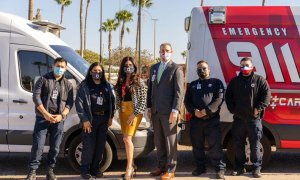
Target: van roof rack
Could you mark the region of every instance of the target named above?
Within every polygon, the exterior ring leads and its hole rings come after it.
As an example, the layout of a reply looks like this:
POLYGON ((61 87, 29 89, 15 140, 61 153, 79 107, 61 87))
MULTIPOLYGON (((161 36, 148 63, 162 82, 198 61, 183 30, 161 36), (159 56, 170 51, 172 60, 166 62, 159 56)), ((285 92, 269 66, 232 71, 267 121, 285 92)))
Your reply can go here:
POLYGON ((50 22, 47 20, 41 20, 37 21, 32 21, 33 24, 39 25, 38 29, 44 32, 48 32, 47 31, 52 33, 56 35, 56 36, 60 36, 59 35, 61 31, 66 29, 66 28, 58 24, 50 22))

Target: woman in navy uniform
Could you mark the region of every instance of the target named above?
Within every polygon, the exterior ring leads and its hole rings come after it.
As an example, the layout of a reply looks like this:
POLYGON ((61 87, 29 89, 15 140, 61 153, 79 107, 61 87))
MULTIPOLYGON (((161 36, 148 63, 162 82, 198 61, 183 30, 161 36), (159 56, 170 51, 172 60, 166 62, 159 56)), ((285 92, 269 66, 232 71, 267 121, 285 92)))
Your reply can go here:
POLYGON ((98 178, 103 176, 103 173, 99 169, 99 164, 102 159, 102 155, 104 150, 108 128, 112 123, 112 119, 114 115, 115 107, 115 99, 113 89, 111 84, 106 81, 105 75, 103 66, 100 63, 96 62, 89 67, 85 80, 83 80, 79 86, 75 103, 77 112, 81 122, 82 128, 81 139, 82 137, 82 151, 80 172, 83 179, 90 179, 92 176, 98 178))

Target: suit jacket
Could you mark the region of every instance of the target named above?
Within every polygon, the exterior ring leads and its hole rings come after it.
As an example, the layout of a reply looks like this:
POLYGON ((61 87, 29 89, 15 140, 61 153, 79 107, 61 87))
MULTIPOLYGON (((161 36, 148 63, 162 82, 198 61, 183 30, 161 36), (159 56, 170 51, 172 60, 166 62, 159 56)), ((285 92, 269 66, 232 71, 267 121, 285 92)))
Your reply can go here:
POLYGON ((150 69, 150 78, 148 84, 147 103, 147 107, 150 108, 152 113, 158 113, 164 115, 169 115, 174 108, 179 111, 182 104, 184 91, 184 78, 182 70, 180 66, 179 66, 171 60, 170 61, 162 74, 159 83, 157 80, 157 75, 160 62, 153 65, 150 69))

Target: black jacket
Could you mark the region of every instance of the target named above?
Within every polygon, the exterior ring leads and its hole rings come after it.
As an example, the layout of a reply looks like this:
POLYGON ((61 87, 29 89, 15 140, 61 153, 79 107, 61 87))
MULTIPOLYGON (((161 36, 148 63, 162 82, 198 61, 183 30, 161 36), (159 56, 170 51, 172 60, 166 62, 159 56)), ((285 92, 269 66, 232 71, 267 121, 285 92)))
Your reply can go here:
MULTIPOLYGON (((44 108, 48 111, 48 107, 50 99, 50 95, 52 94, 54 85, 54 81, 55 81, 53 72, 49 72, 43 76, 38 79, 34 86, 33 95, 33 101, 36 107, 35 110, 37 116, 43 117, 42 113, 36 108, 41 104, 43 104, 44 108)), ((59 114, 60 112, 61 114, 65 107, 71 110, 72 107, 74 102, 73 89, 73 87, 71 83, 64 77, 61 81, 61 93, 60 91, 61 96, 59 104, 59 114)))
POLYGON ((244 76, 240 73, 238 76, 233 78, 230 82, 227 88, 225 96, 225 100, 227 105, 228 110, 234 115, 234 119, 239 118, 237 119, 252 120, 258 118, 254 116, 254 107, 260 111, 260 118, 263 118, 264 113, 264 109, 269 105, 271 95, 268 83, 263 77, 253 73, 249 77, 244 76))
MULTIPOLYGON (((81 123, 85 122, 86 121, 90 121, 92 124, 93 118, 91 107, 90 93, 88 85, 86 80, 83 80, 80 84, 78 88, 77 94, 76 98, 75 103, 76 110, 80 119, 81 123)), ((109 104, 109 117, 112 118, 114 117, 115 109, 115 96, 112 85, 110 83, 106 82, 106 87, 109 92, 110 97, 109 104)))

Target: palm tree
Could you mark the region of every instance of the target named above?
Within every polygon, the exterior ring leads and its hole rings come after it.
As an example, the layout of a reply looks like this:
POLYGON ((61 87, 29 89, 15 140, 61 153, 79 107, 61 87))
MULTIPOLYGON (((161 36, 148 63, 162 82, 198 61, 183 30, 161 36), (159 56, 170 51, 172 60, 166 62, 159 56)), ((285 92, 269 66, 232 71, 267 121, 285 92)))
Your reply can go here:
POLYGON ((86 8, 85 15, 84 30, 84 50, 86 50, 86 30, 87 22, 88 10, 90 2, 90 0, 87 0, 86 8))
POLYGON ((262 0, 262 6, 265 6, 265 0, 262 0))
POLYGON ((201 0, 201 6, 203 6, 204 2, 204 0, 201 0))
POLYGON ((83 35, 84 31, 84 27, 83 16, 83 12, 84 0, 80 0, 80 56, 83 57, 83 53, 84 39, 84 33, 83 35))
MULTIPOLYGON (((125 30, 125 23, 129 22, 133 20, 133 14, 130 12, 126 10, 122 10, 116 13, 116 18, 120 24, 121 22, 122 24, 120 38, 120 47, 122 51, 123 48, 123 42, 125 30)), ((130 30, 127 26, 126 30, 129 34, 130 30)))
POLYGON ((60 24, 62 24, 63 19, 64 7, 65 7, 69 6, 72 2, 72 0, 55 0, 60 6, 61 4, 61 13, 60 24))
POLYGON ((34 0, 29 0, 28 16, 28 20, 31 20, 32 22, 33 18, 33 12, 34 4, 34 0))
MULTIPOLYGON (((153 4, 152 0, 129 0, 131 1, 131 5, 135 7, 138 7, 139 5, 139 1, 141 1, 141 7, 144 8, 150 8, 153 4)), ((139 45, 139 41, 138 40, 140 35, 139 30, 139 25, 141 21, 141 17, 140 16, 141 12, 138 12, 137 30, 136 37, 136 46, 135 57, 137 57, 137 50, 139 45)))
POLYGON ((118 28, 119 24, 116 19, 107 19, 105 23, 104 21, 102 27, 101 25, 101 30, 105 32, 108 32, 109 34, 108 39, 108 43, 109 59, 109 74, 108 79, 110 82, 111 76, 111 59, 112 43, 112 31, 114 31, 118 28))

